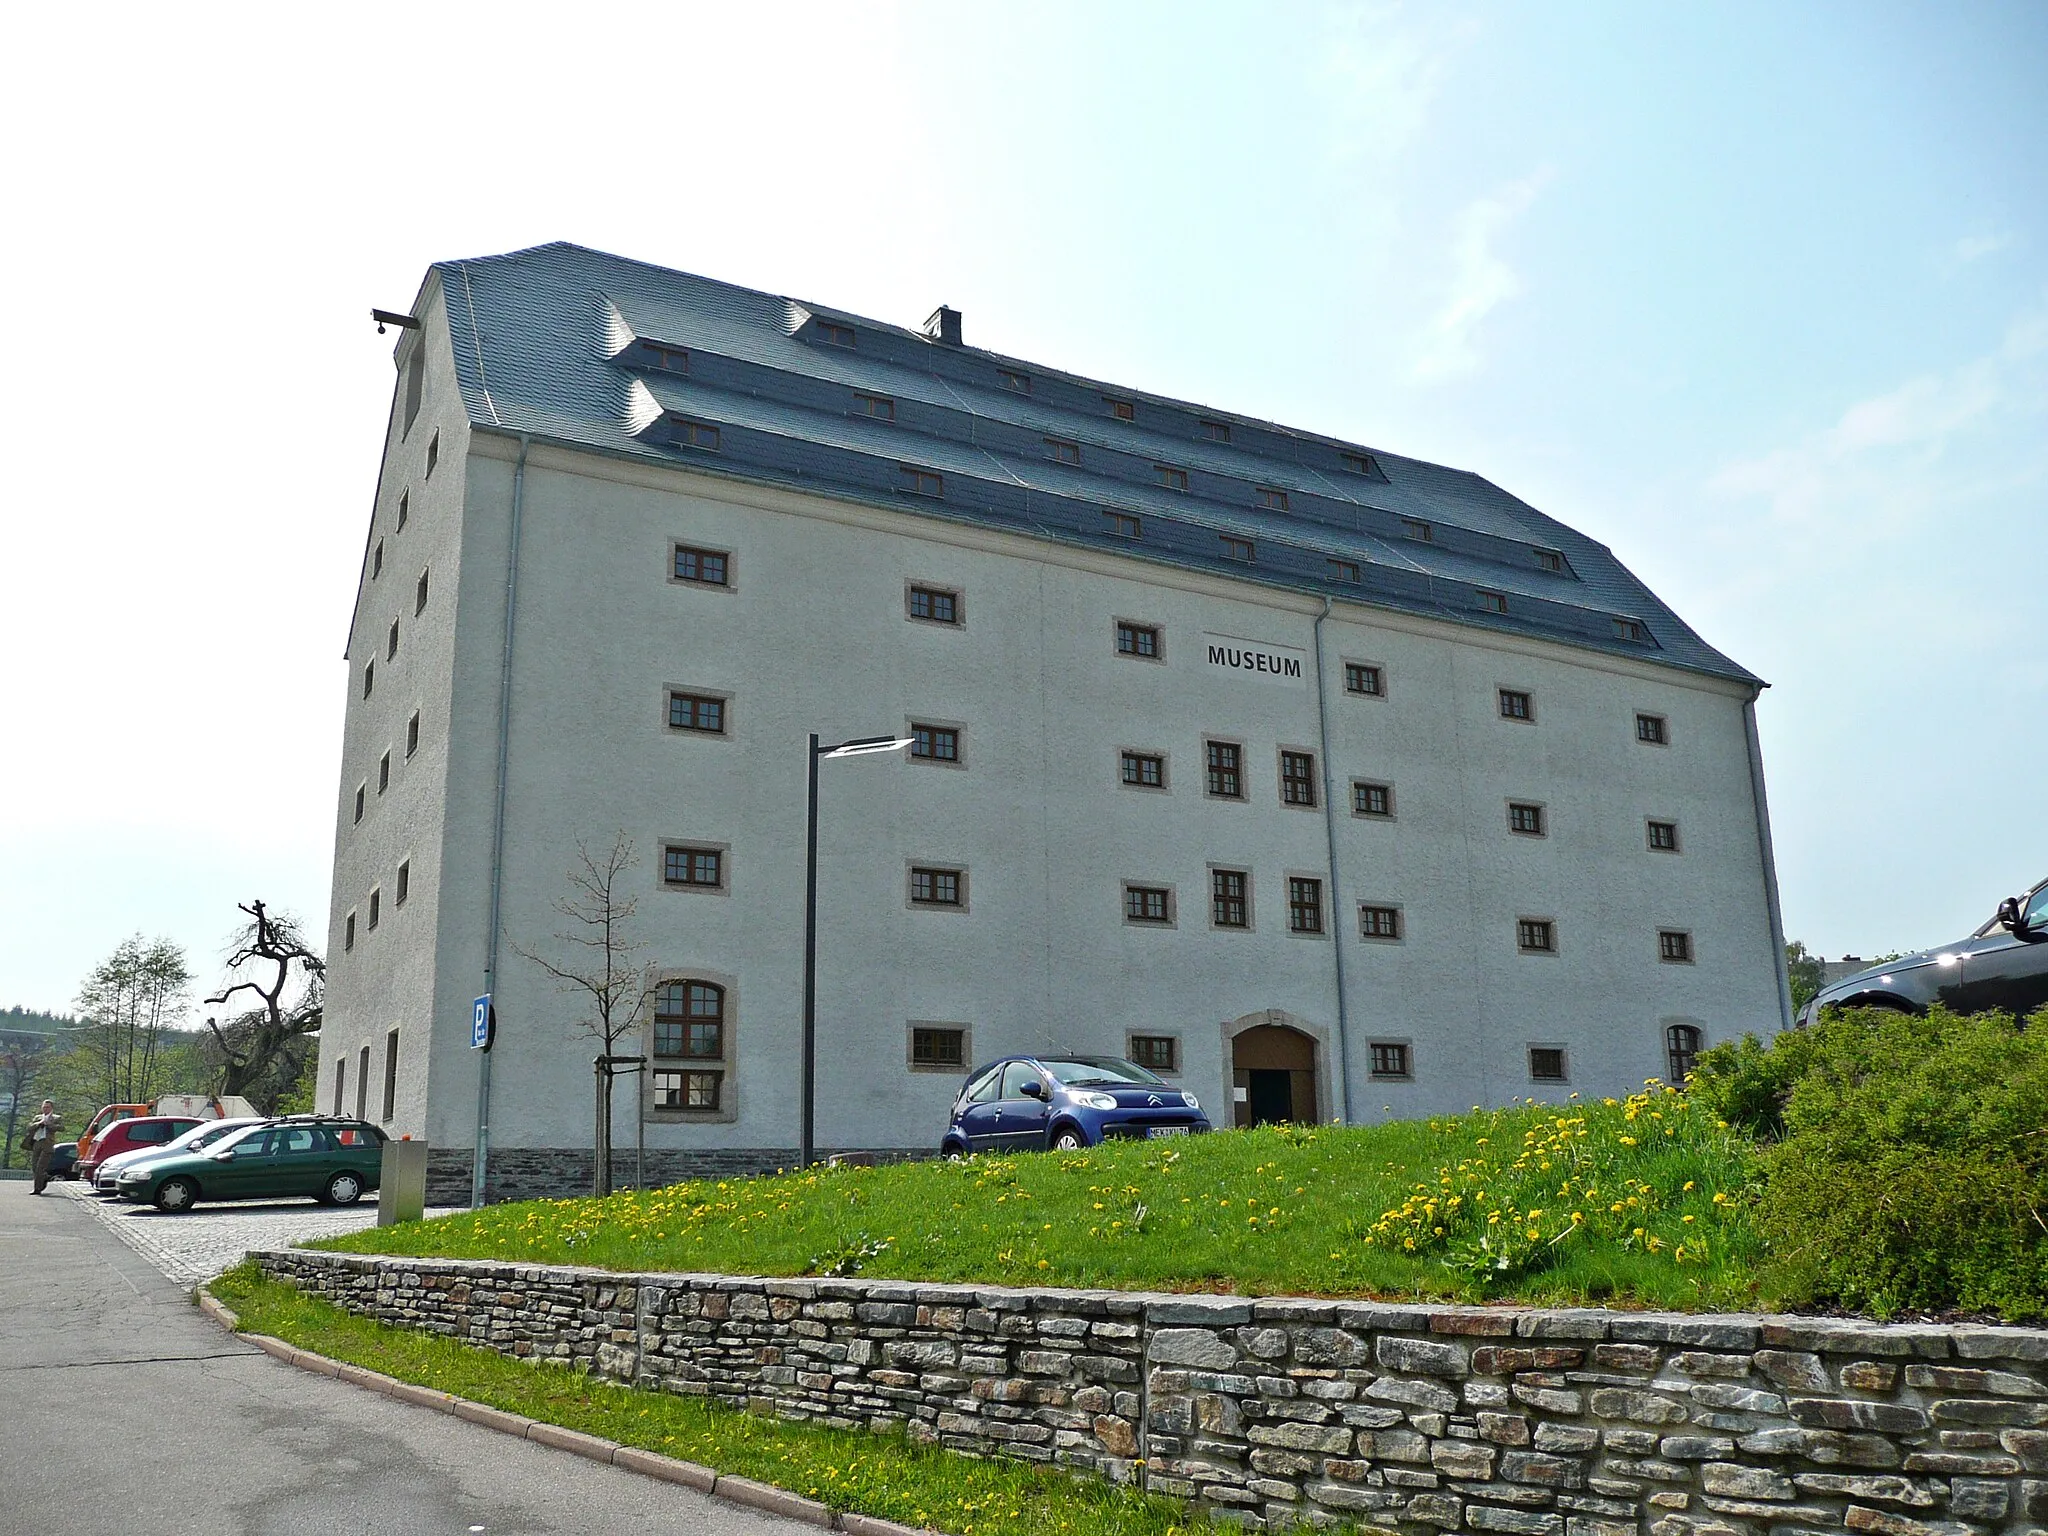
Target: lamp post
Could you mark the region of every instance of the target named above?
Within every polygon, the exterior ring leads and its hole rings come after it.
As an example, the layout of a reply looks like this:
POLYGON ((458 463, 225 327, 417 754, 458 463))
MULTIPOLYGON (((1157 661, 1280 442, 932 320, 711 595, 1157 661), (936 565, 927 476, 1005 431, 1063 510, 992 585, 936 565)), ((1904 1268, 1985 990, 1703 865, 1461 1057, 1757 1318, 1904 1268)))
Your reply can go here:
POLYGON ((855 739, 829 746, 823 745, 817 733, 809 734, 807 846, 802 1055, 800 1166, 807 1168, 814 1163, 816 1032, 816 932, 818 865, 817 855, 819 763, 825 760, 896 751, 912 744, 913 737, 878 737, 855 739))

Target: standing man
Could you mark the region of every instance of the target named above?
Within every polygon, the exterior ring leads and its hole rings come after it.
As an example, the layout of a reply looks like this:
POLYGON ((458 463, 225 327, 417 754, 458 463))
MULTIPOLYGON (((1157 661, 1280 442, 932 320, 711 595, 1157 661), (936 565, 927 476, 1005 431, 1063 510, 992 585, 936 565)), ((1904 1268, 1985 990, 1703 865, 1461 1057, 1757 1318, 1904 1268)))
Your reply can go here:
POLYGON ((45 1099, 42 1103, 40 1112, 30 1123, 22 1144, 32 1155, 33 1195, 42 1195, 49 1180, 50 1162, 61 1126, 60 1117, 56 1114, 53 1100, 45 1099))

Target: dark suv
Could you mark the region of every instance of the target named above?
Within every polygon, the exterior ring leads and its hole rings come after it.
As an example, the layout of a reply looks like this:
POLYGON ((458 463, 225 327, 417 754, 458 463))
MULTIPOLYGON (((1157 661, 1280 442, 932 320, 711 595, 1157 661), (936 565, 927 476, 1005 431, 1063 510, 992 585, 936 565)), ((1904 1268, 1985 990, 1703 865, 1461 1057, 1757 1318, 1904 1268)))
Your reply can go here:
POLYGON ((1908 955, 1852 975, 1820 990, 1800 1011, 1796 1021, 1801 1027, 1812 1022, 1823 1007, 1885 1007, 1916 1013, 1937 1002, 1960 1014, 1999 1009, 2021 1019, 2048 1004, 2048 881, 2043 881, 2024 894, 2002 901, 1993 917, 1967 938, 1939 948, 1908 955))

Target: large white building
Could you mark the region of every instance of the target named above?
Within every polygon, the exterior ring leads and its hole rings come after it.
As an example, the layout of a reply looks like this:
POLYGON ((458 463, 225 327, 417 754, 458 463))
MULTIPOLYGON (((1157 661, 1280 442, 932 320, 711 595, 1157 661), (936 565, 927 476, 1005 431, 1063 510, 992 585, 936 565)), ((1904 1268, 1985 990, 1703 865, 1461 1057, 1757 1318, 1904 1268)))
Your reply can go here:
MULTIPOLYGON (((807 737, 916 736, 912 752, 822 764, 818 976, 820 1149, 933 1149, 965 1066, 1036 1047, 1130 1054, 1201 1097, 1219 1121, 1376 1119, 1520 1098, 1619 1092, 1679 1070, 1702 1043, 1786 1024, 1789 1004, 1753 704, 1763 684, 1703 642, 1603 548, 1473 474, 1094 381, 964 345, 951 310, 920 332, 561 244, 431 268, 396 349, 397 385, 355 613, 336 841, 320 1103, 431 1141, 437 1198, 467 1193, 479 1097, 470 1000, 495 995, 488 1172, 492 1197, 587 1186, 594 1054, 574 1001, 518 950, 552 951, 576 850, 629 835, 650 1017, 626 1050, 653 1058, 643 1097, 650 1169, 664 1175, 788 1165, 798 1144, 807 737)), ((618 1121, 630 1145, 631 1078, 618 1121)))

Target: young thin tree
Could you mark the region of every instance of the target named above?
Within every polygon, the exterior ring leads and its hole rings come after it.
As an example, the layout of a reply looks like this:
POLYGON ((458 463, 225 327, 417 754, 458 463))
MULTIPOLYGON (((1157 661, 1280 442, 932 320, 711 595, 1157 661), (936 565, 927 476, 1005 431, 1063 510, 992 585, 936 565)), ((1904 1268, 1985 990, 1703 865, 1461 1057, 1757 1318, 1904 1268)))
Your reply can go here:
MULTIPOLYGON (((552 935, 566 949, 555 959, 515 944, 512 949, 551 977, 563 993, 579 998, 583 1010, 575 1029, 599 1043, 606 1058, 617 1054, 620 1042, 639 1031, 652 993, 636 957, 645 947, 634 935, 638 896, 626 889, 626 874, 639 863, 630 837, 621 829, 609 847, 595 854, 579 840, 576 863, 568 872, 569 891, 552 905, 569 926, 552 935)), ((611 1077, 602 1071, 595 1112, 593 1193, 601 1196, 612 1192, 611 1077)))
POLYGON ((163 1032, 183 1011, 191 977, 183 951, 166 937, 147 942, 138 934, 126 940, 92 972, 80 990, 79 1009, 86 1022, 82 1041, 94 1058, 104 1102, 142 1102, 162 1090, 158 1057, 163 1032))
POLYGON ((39 1033, 0 1031, 0 1092, 7 1094, 8 1104, 4 1145, 0 1145, 0 1167, 12 1167, 17 1125, 26 1107, 29 1095, 40 1087, 40 1074, 52 1052, 51 1037, 39 1033))
POLYGON ((271 913, 260 899, 238 907, 249 918, 233 936, 224 967, 232 981, 204 1002, 218 1006, 246 994, 251 1005, 224 1024, 210 1017, 207 1022, 219 1059, 219 1094, 244 1096, 268 1114, 297 1079, 321 1025, 324 1003, 324 959, 306 943, 299 921, 287 913, 271 913))

